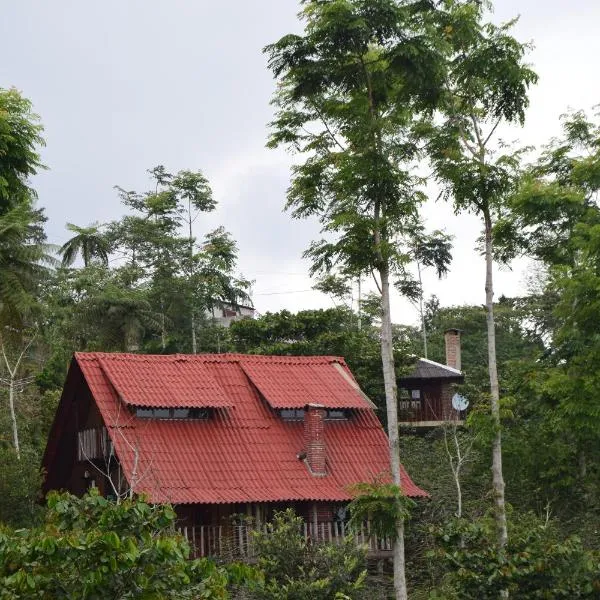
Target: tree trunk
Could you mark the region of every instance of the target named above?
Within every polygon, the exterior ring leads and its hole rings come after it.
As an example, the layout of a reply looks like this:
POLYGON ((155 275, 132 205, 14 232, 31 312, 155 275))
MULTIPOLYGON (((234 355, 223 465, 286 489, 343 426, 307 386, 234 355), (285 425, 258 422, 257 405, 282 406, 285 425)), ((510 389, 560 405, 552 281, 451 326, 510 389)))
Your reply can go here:
POLYGON ((16 415, 15 406, 15 383, 14 376, 10 373, 9 390, 9 406, 12 426, 13 434, 13 441, 17 459, 20 459, 20 448, 16 415))
MULTIPOLYGON (((398 418, 397 391, 393 350, 390 297, 389 269, 386 267, 380 268, 382 321, 381 332, 381 351, 386 400, 386 406, 390 459, 393 481, 397 486, 401 487, 398 418)), ((396 525, 396 540, 393 547, 394 587, 396 600, 407 600, 407 591, 405 573, 404 533, 404 519, 399 519, 396 525)))
POLYGON ((192 307, 191 316, 191 323, 192 345, 192 353, 195 354, 197 353, 197 345, 196 332, 195 313, 193 308, 192 307))
MULTIPOLYGON (((192 210, 191 199, 188 198, 188 232, 189 266, 189 271, 188 276, 191 283, 193 271, 194 243, 192 224, 192 210)), ((196 323, 194 301, 194 296, 191 292, 190 311, 191 309, 191 327, 192 349, 193 354, 197 354, 196 323)))
POLYGON ((493 264, 492 245, 492 225, 490 212, 484 210, 485 236, 486 280, 485 288, 486 296, 488 350, 488 363, 490 384, 491 414, 495 431, 492 444, 492 466, 493 486, 495 505, 495 514, 499 549, 502 554, 507 542, 507 523, 505 503, 505 486, 502 467, 502 449, 500 411, 499 389, 496 354, 495 329, 493 298, 493 279, 492 268, 493 264))
POLYGON ((419 296, 419 310, 422 329, 422 333, 424 354, 424 358, 427 359, 428 358, 427 337, 427 333, 426 329, 423 302, 423 290, 421 269, 419 261, 416 261, 417 267, 418 275, 420 291, 419 296))

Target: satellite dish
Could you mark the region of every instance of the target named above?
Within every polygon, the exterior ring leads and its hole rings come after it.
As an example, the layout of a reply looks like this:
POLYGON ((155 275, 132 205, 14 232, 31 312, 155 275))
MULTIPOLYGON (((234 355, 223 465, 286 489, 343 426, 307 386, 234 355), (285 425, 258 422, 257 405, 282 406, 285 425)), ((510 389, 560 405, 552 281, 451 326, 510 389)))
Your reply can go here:
POLYGON ((469 401, 463 396, 457 393, 452 397, 452 406, 456 411, 461 412, 467 409, 469 405, 469 401))

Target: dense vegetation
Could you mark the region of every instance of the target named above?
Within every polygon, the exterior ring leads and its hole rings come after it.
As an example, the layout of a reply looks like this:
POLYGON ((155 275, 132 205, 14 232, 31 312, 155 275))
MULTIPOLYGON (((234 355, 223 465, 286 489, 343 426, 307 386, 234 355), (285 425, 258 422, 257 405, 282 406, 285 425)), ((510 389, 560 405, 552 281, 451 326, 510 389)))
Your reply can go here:
POLYGON ((462 330, 464 393, 472 403, 465 428, 444 427, 426 434, 400 433, 399 452, 410 473, 432 496, 407 514, 402 500, 391 494, 388 502, 399 509, 389 525, 397 544, 396 597, 435 598, 590 598, 600 597, 600 205, 600 122, 582 111, 562 116, 562 135, 534 152, 508 148, 493 141, 499 124, 523 124, 528 88, 537 78, 525 62, 527 47, 511 37, 510 27, 486 23, 485 3, 453 0, 438 3, 379 0, 306 0, 303 15, 304 35, 288 35, 266 49, 269 65, 279 83, 269 144, 299 151, 287 202, 295 217, 317 216, 325 236, 307 247, 313 273, 322 276, 315 287, 333 296, 337 308, 275 313, 219 327, 211 319, 214 309, 251 303, 249 280, 237 272, 237 244, 222 226, 195 239, 192 225, 216 207, 209 183, 199 170, 170 173, 161 165, 149 170, 150 191, 136 192, 117 188, 125 214, 109 224, 67 224, 71 238, 59 249, 45 239, 44 197, 39 202, 30 180, 41 168, 42 127, 28 100, 15 90, 0 89, 0 398, 0 598, 39 597, 133 597, 226 597, 238 583, 248 596, 277 598, 360 597, 364 583, 363 558, 350 549, 310 549, 294 536, 294 515, 280 515, 271 536, 257 540, 263 556, 256 571, 231 570, 188 560, 186 544, 173 533, 173 511, 128 501, 118 506, 91 494, 83 500, 52 495, 46 508, 39 499, 39 463, 72 352, 80 350, 126 351, 143 353, 218 352, 344 356, 360 384, 377 405, 382 422, 397 435, 396 381, 420 354, 444 363, 443 334, 448 326, 462 330), (424 163, 433 171, 446 201, 482 217, 487 275, 485 305, 446 307, 439 298, 425 299, 419 273, 430 266, 442 277, 451 263, 450 239, 442 232, 425 233, 421 211, 425 195, 419 168, 424 163), (520 255, 535 263, 526 296, 493 299, 492 262, 507 264, 520 255), (388 298, 392 286, 420 306, 420 326, 393 324, 388 298), (363 276, 376 276, 378 294, 363 298, 357 311, 347 302, 349 285, 363 276))

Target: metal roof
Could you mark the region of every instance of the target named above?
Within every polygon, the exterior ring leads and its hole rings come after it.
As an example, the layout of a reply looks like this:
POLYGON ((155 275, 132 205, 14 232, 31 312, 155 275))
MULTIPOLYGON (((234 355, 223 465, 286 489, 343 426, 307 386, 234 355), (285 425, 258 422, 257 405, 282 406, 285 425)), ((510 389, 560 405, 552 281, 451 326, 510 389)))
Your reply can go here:
MULTIPOLYGON (((209 503, 265 502, 302 500, 349 501, 351 485, 389 474, 388 440, 369 402, 359 388, 342 358, 334 357, 292 357, 239 355, 233 354, 185 356, 181 355, 159 356, 93 353, 77 353, 75 357, 106 425, 125 474, 137 493, 145 493, 151 502, 209 503), (328 476, 315 478, 296 456, 304 447, 304 423, 283 421, 275 408, 303 406, 313 401, 331 408, 348 408, 352 414, 348 420, 325 422, 325 433, 328 476), (145 406, 210 406, 214 411, 210 419, 170 420, 139 419, 126 404, 145 406)), ((427 496, 402 469, 402 487, 408 496, 427 496)))
POLYGON ((464 375, 459 370, 425 358, 419 358, 414 369, 408 376, 400 378, 399 384, 415 382, 416 380, 439 379, 445 380, 448 382, 458 382, 464 380, 464 375))

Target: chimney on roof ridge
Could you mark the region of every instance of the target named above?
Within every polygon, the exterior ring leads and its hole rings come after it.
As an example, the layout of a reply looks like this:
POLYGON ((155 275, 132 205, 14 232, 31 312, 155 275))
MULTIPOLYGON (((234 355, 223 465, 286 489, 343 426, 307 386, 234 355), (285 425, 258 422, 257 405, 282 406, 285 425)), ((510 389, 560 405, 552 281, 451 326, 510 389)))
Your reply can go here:
POLYGON ((312 475, 321 477, 326 475, 326 451, 324 435, 324 424, 326 413, 324 406, 319 404, 308 404, 305 409, 304 424, 304 440, 307 466, 312 475))
POLYGON ((460 340, 461 330, 454 328, 450 328, 445 331, 446 365, 460 371, 461 369, 461 338, 460 340))

